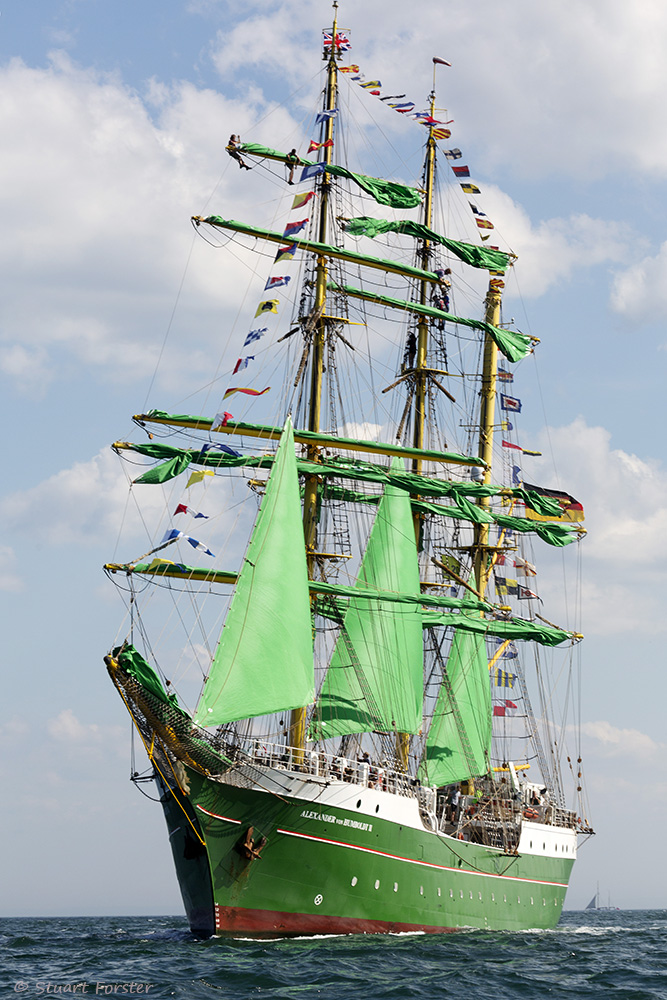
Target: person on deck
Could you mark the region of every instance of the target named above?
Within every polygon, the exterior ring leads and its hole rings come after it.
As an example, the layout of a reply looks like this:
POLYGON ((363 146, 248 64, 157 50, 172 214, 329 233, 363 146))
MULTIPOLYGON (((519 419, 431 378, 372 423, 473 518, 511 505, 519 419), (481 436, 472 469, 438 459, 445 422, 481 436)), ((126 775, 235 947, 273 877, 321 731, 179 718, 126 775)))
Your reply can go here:
POLYGON ((227 150, 230 156, 238 162, 240 169, 250 170, 252 168, 247 165, 241 156, 238 148, 240 144, 240 136, 232 134, 226 147, 227 150))

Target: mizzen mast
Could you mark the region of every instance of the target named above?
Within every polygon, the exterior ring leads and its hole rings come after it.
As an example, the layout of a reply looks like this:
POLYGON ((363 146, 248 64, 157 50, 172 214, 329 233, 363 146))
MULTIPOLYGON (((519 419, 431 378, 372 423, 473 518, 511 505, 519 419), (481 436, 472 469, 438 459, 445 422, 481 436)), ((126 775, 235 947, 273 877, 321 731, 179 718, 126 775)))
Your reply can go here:
MULTIPOLYGON (((479 437, 479 456, 485 463, 483 470, 483 483, 487 484, 491 482, 492 469, 498 353, 497 345, 487 332, 485 336, 482 374, 479 437)), ((475 525, 474 546, 474 568, 477 593, 483 597, 485 593, 492 567, 489 557, 489 523, 475 525)), ((500 316, 501 292, 490 280, 485 302, 485 321, 495 327, 499 325, 500 316)), ((479 506, 487 507, 491 504, 489 497, 480 497, 478 501, 479 506)))

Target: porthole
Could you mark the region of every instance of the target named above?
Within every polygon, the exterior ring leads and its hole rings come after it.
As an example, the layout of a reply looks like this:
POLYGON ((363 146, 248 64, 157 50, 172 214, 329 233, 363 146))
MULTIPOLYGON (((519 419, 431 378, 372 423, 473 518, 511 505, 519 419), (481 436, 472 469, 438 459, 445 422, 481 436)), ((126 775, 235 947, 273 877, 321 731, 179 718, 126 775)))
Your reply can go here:
POLYGON ((395 882, 394 883, 393 891, 396 892, 398 891, 398 884, 399 883, 395 882))
POLYGON ((450 889, 450 898, 454 899, 453 898, 453 890, 450 889))
POLYGON ((355 887, 358 881, 358 880, 356 876, 353 876, 351 880, 351 886, 355 887))
POLYGON ((544 897, 542 900, 543 906, 546 906, 546 900, 544 897))
POLYGON ((530 899, 531 905, 534 905, 534 901, 532 896, 530 899))
POLYGON ((469 896, 472 901, 473 898, 473 894, 471 890, 469 893, 469 896))
POLYGON ((521 897, 517 896, 517 903, 520 904, 520 898, 521 897))
POLYGON ((547 844, 543 843, 543 850, 546 850, 546 845, 547 844))
POLYGON ((424 893, 424 889, 423 886, 420 886, 420 895, 424 896, 423 895, 424 893))
POLYGON ((358 800, 356 804, 356 808, 358 809, 361 808, 362 802, 362 800, 358 800))
POLYGON ((504 902, 507 903, 507 897, 505 894, 503 897, 504 902))
POLYGON ((438 897, 442 896, 441 895, 441 891, 440 887, 438 887, 437 892, 438 897))
POLYGON ((376 815, 379 811, 379 804, 377 804, 375 809, 376 815))
POLYGON ((464 891, 460 890, 460 898, 463 899, 463 892, 464 891))
POLYGON ((379 879, 378 881, 377 879, 374 884, 374 887, 376 890, 379 889, 380 883, 379 879))
POLYGON ((479 891, 478 896, 478 897, 481 902, 482 898, 482 893, 480 892, 479 891))
POLYGON ((495 894, 493 893, 492 892, 491 897, 492 902, 495 902, 495 894))
POLYGON ((528 843, 530 843, 530 848, 534 847, 533 846, 533 844, 532 840, 528 843))

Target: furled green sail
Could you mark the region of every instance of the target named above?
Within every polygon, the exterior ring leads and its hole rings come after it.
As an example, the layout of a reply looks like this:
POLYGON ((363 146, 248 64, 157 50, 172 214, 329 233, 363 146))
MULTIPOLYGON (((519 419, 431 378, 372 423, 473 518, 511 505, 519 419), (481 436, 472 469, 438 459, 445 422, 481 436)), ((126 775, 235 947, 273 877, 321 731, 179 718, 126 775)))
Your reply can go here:
MULTIPOLYGON (((420 204, 421 200, 420 192, 414 188, 383 179, 371 177, 353 172, 344 167, 333 164, 325 164, 325 171, 329 174, 349 178, 374 198, 377 203, 396 208, 412 208, 420 204)), ((284 162, 289 162, 288 155, 272 148, 255 143, 244 143, 239 147, 241 152, 284 162)), ((298 161, 300 166, 313 166, 314 162, 300 157, 298 161)))
POLYGON ((195 714, 195 722, 204 725, 217 725, 230 721, 304 706, 314 700, 314 673, 311 617, 300 499, 291 420, 287 419, 281 440, 208 678, 195 714))
POLYGON ((215 227, 229 230, 272 242, 296 244, 297 248, 326 257, 331 257, 359 264, 386 272, 407 276, 434 283, 439 282, 439 276, 433 272, 397 262, 358 253, 341 247, 296 237, 287 237, 282 233, 255 226, 251 226, 234 220, 228 220, 216 215, 202 219, 195 217, 196 222, 202 221, 215 227))
MULTIPOLYGON (((297 466, 299 473, 327 477, 347 478, 376 483, 389 483, 423 496, 452 497, 456 502, 447 507, 422 501, 413 501, 413 510, 467 521, 473 523, 494 522, 503 527, 523 533, 535 533, 545 542, 553 546, 562 547, 577 539, 579 535, 576 526, 534 521, 487 510, 466 501, 467 497, 491 496, 505 494, 521 500, 537 512, 549 516, 562 510, 556 501, 537 492, 518 487, 507 489, 496 486, 465 482, 461 483, 421 476, 406 472, 391 472, 371 463, 349 460, 318 464, 299 459, 297 466)), ((199 449, 185 450, 157 442, 143 443, 116 443, 117 448, 127 448, 152 458, 168 459, 134 480, 136 484, 161 483, 167 481, 186 469, 191 462, 210 468, 228 469, 242 466, 267 469, 273 464, 273 456, 254 457, 250 456, 232 457, 210 451, 204 453, 199 449)), ((329 496, 354 502, 378 503, 378 497, 327 485, 329 496)))
POLYGON ((492 734, 490 683, 484 636, 457 630, 452 641, 450 653, 445 666, 446 676, 440 688, 418 776, 424 784, 441 786, 487 772, 492 734))
POLYGON ((530 337, 518 331, 502 329, 484 321, 460 317, 435 307, 359 289, 352 286, 329 283, 328 288, 365 301, 373 302, 380 305, 451 321, 451 322, 488 333, 497 345, 499 350, 510 362, 514 363, 528 356, 532 349, 532 341, 530 337))
MULTIPOLYGON (((421 613, 418 605, 388 605, 379 601, 355 600, 352 596, 344 616, 344 627, 348 641, 341 635, 338 639, 316 708, 311 728, 311 738, 320 739, 354 733, 378 730, 414 733, 419 731, 422 721, 423 671, 423 647, 421 613)), ((363 588, 400 592, 417 596, 420 590, 419 571, 410 500, 406 492, 388 485, 379 506, 356 582, 363 588)))
POLYGON ((140 684, 161 701, 171 705, 175 708, 179 708, 176 695, 167 693, 159 676, 154 669, 131 643, 125 643, 113 650, 112 654, 122 669, 136 679, 140 684))
POLYGON ((472 266, 486 269, 503 270, 507 268, 510 256, 505 252, 486 247, 479 247, 445 237, 422 224, 407 220, 396 222, 368 217, 361 217, 347 220, 344 226, 345 231, 353 235, 364 235, 371 238, 389 232, 393 232, 409 235, 421 240, 427 240, 433 243, 443 245, 462 260, 472 266))

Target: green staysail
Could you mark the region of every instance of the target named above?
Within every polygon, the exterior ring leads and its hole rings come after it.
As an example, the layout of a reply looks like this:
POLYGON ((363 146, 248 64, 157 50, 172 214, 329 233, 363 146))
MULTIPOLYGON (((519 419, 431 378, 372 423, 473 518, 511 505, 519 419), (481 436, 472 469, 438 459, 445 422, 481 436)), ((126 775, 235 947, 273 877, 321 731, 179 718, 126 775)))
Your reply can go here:
POLYGON ((288 417, 280 443, 210 672, 194 717, 196 723, 208 726, 304 706, 314 700, 314 674, 312 632, 307 570, 292 425, 288 417))
MULTIPOLYGON (((347 734, 377 730, 417 733, 422 723, 423 671, 423 644, 420 605, 389 605, 380 601, 356 600, 352 596, 344 616, 345 635, 338 639, 317 705, 311 728, 312 739, 324 739, 347 734)), ((379 506, 360 569, 357 582, 361 588, 400 592, 417 596, 420 591, 419 570, 410 502, 408 493, 388 485, 379 506)))
MULTIPOLYGON (((332 175, 348 178, 358 184, 363 190, 374 198, 377 203, 396 208, 410 208, 418 206, 421 201, 421 194, 415 188, 378 178, 352 172, 346 168, 333 164, 325 164, 325 172, 332 175)), ((288 155, 272 148, 255 143, 244 143, 239 147, 240 151, 255 156, 289 162, 288 155)), ((314 161, 298 158, 299 166, 314 166, 314 161)))
POLYGON ((441 786, 487 772, 492 735, 490 686, 488 665, 484 637, 474 633, 456 630, 446 666, 446 678, 441 686, 427 739, 426 750, 419 769, 419 779, 425 784, 441 786))
POLYGON ((485 247, 479 247, 445 237, 423 225, 409 220, 396 222, 368 217, 361 217, 347 220, 344 226, 345 231, 353 235, 363 235, 371 238, 389 232, 393 232, 412 236, 416 239, 425 240, 444 246, 466 263, 474 267, 496 270, 506 270, 511 256, 505 252, 485 247))

